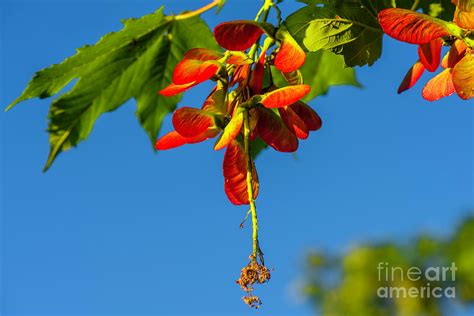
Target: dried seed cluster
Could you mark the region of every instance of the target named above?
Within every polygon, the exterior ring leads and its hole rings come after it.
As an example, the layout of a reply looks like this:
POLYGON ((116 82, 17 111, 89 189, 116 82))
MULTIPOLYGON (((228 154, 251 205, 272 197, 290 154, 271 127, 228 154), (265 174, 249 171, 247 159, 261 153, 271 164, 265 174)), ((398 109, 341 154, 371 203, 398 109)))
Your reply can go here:
POLYGON ((247 295, 243 297, 243 301, 248 305, 253 308, 257 309, 261 306, 262 302, 259 297, 252 294, 254 288, 254 284, 262 284, 270 280, 271 276, 270 270, 264 265, 259 263, 255 260, 253 260, 241 270, 240 277, 236 282, 247 294, 247 295))

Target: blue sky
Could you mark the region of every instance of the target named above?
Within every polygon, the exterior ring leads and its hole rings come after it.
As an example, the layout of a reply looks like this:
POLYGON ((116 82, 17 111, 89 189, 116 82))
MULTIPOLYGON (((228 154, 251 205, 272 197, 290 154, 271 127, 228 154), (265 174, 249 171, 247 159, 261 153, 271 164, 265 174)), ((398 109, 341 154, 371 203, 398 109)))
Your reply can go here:
MULTIPOLYGON (((239 230, 239 225, 247 209, 231 206, 223 191, 222 152, 213 152, 211 142, 156 154, 151 151, 148 139, 134 115, 135 104, 131 101, 115 112, 101 116, 88 140, 75 149, 60 156, 51 170, 44 175, 41 170, 48 153, 47 112, 50 100, 32 100, 19 105, 7 114, 1 113, 1 208, 2 268, 0 314, 8 315, 254 315, 240 300, 242 293, 234 282, 251 249, 250 229, 239 230)), ((324 127, 301 144, 297 156, 268 150, 256 161, 262 186, 258 204, 261 226, 261 243, 268 265, 275 268, 271 282, 258 291, 264 301, 263 315, 313 315, 312 307, 298 297, 296 289, 303 272, 305 253, 312 248, 341 252, 366 241, 390 238, 406 241, 420 230, 445 235, 474 206, 473 167, 473 105, 454 96, 433 104, 421 99, 421 86, 428 76, 414 89, 399 96, 396 90, 407 69, 416 59, 416 47, 385 38, 383 56, 373 67, 358 69, 358 77, 364 88, 338 87, 310 103, 323 118, 324 127)), ((3 0, 0 4, 0 79, 0 103, 3 107, 20 94, 34 72, 73 54, 76 47, 96 42, 102 34, 121 28, 119 19, 151 13, 163 2, 168 12, 198 7, 203 1, 115 1, 3 0)), ((207 13, 205 17, 211 26, 229 19, 253 18, 258 8, 256 1, 230 1, 221 14, 207 13)), ((204 85, 187 94, 181 105, 199 106, 209 87, 204 85)), ((291 2, 282 7, 288 12, 297 6, 291 2)), ((163 130, 171 130, 169 117, 163 130)))

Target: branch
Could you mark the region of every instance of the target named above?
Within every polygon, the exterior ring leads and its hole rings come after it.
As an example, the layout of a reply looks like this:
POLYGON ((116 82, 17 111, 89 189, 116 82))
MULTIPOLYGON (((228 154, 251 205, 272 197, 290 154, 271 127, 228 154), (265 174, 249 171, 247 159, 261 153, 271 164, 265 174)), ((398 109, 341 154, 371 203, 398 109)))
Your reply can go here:
POLYGON ((200 8, 193 11, 188 12, 174 16, 175 20, 182 20, 194 17, 199 15, 205 12, 210 10, 215 7, 218 6, 220 1, 218 0, 214 0, 214 1, 200 8))

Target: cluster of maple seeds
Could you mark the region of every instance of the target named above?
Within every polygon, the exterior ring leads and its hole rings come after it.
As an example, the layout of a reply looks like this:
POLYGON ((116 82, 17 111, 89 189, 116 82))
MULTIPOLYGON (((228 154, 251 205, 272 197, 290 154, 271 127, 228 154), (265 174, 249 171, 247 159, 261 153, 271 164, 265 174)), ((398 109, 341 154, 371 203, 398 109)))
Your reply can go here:
POLYGON ((415 85, 425 71, 435 72, 441 64, 443 70, 429 81, 425 86, 421 94, 427 101, 435 101, 447 96, 457 93, 459 97, 466 100, 474 97, 474 53, 465 41, 474 42, 470 37, 474 29, 474 8, 466 5, 462 6, 458 0, 452 2, 457 5, 453 20, 456 26, 462 30, 458 36, 453 35, 453 30, 448 23, 414 11, 394 8, 382 10, 379 14, 379 21, 385 33, 398 40, 409 43, 418 45, 418 53, 419 59, 409 70, 398 89, 398 93, 402 93, 415 85), (450 49, 441 61, 442 45, 450 46, 450 49))
MULTIPOLYGON (((201 48, 189 50, 175 68, 171 84, 159 92, 163 95, 171 96, 182 92, 206 80, 214 80, 216 84, 201 109, 186 107, 182 107, 174 112, 172 120, 175 130, 159 139, 156 144, 158 151, 203 141, 220 135, 214 147, 215 151, 226 148, 223 167, 226 194, 231 202, 236 205, 249 204, 246 172, 249 166, 244 146, 245 115, 249 116, 249 126, 250 142, 255 141, 259 137, 268 145, 280 152, 295 152, 298 147, 298 139, 306 139, 310 131, 315 131, 321 127, 321 120, 317 113, 300 100, 310 91, 310 86, 304 84, 298 70, 305 62, 305 53, 287 31, 283 28, 276 28, 267 22, 244 21, 233 21, 220 24, 214 30, 216 41, 228 51, 223 53, 201 48), (272 81, 271 67, 278 69, 289 81, 286 87, 276 87, 272 81), (263 47, 256 46, 263 34, 268 35, 263 47), (268 57, 267 52, 274 43, 278 45, 268 57)), ((252 183, 255 199, 258 193, 258 177, 252 164, 252 183)))
MULTIPOLYGON (((236 205, 249 204, 256 213, 254 201, 258 195, 259 187, 258 175, 251 154, 251 146, 259 138, 275 150, 281 152, 293 152, 297 150, 299 139, 307 139, 309 132, 318 130, 322 124, 320 117, 316 112, 301 100, 310 90, 310 86, 304 84, 302 76, 298 69, 304 64, 307 55, 283 26, 276 27, 269 23, 243 20, 221 23, 214 30, 215 39, 220 46, 226 49, 225 53, 218 52, 203 48, 189 50, 175 68, 172 79, 172 83, 159 92, 165 96, 172 96, 185 91, 198 84, 208 80, 217 82, 201 108, 182 107, 174 112, 172 120, 175 130, 165 135, 156 142, 157 150, 166 150, 186 144, 197 143, 220 135, 214 146, 215 151, 226 148, 223 164, 224 188, 230 202, 236 205), (279 71, 289 84, 278 88, 273 81, 272 71, 279 71), (266 35, 263 47, 259 45, 261 38, 266 35)), ((263 255, 258 245, 257 226, 253 216, 254 234, 254 247, 249 264, 242 269, 240 278, 237 282, 246 293, 242 300, 250 306, 257 308, 261 305, 260 299, 252 294, 254 284, 262 284, 270 279, 270 271, 263 263, 263 255)))

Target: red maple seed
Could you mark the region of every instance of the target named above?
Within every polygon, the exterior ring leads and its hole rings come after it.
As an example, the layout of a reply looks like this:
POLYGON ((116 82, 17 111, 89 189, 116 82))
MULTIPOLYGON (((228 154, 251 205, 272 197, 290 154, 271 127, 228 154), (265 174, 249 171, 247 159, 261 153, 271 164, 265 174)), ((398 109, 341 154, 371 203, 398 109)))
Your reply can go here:
POLYGON ((444 23, 427 15, 404 9, 394 8, 381 10, 378 16, 379 20, 384 32, 395 39, 412 44, 426 44, 435 39, 449 35, 448 29, 444 23))
POLYGON ((228 50, 233 51, 244 51, 251 47, 265 31, 259 22, 243 20, 235 20, 237 21, 226 22, 222 23, 215 27, 214 32, 215 38, 219 45, 228 50))
POLYGON ((421 62, 428 71, 433 72, 439 67, 440 61, 443 42, 440 38, 433 40, 426 44, 419 45, 418 50, 418 54, 421 62))
POLYGON ((417 61, 409 70, 405 76, 398 89, 399 94, 411 88, 415 85, 422 75, 424 73, 425 69, 424 65, 419 61, 417 61))

